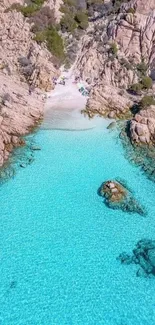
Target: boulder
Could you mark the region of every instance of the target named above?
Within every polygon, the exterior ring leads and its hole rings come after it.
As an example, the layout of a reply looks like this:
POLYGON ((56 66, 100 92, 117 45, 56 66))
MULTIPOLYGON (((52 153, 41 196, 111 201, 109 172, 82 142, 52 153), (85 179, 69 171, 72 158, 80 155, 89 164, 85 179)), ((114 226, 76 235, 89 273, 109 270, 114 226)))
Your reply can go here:
POLYGON ((136 200, 133 196, 131 192, 122 184, 117 181, 111 180, 103 183, 100 187, 98 191, 98 194, 103 197, 104 197, 104 201, 107 206, 113 209, 120 209, 125 212, 130 212, 137 213, 143 216, 147 215, 144 209, 136 200))
POLYGON ((111 118, 131 118, 132 114, 131 115, 130 107, 132 107, 133 103, 130 99, 124 96, 121 96, 118 89, 110 85, 106 85, 106 80, 104 85, 100 83, 93 87, 90 93, 90 98, 88 99, 87 106, 86 110, 87 108, 88 116, 92 111, 92 113, 111 118))
POLYGON ((116 122, 111 122, 107 127, 107 129, 114 129, 116 126, 116 122))
POLYGON ((142 110, 137 114, 135 116, 132 120, 131 118, 130 127, 130 137, 132 142, 138 144, 146 144, 155 143, 155 106, 153 105, 151 105, 151 106, 143 110, 142 110))

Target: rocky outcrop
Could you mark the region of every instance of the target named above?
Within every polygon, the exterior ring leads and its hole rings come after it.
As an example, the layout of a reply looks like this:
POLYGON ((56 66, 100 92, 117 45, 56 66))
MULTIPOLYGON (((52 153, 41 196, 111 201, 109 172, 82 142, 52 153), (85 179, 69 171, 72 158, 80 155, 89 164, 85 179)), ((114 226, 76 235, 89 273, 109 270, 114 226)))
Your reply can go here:
POLYGON ((122 96, 124 93, 124 91, 122 92, 112 86, 110 87, 106 85, 100 84, 98 85, 92 89, 90 98, 88 100, 86 110, 85 110, 89 116, 89 117, 93 117, 93 115, 98 114, 102 116, 108 117, 111 118, 130 118, 132 115, 130 109, 130 108, 133 104, 132 99, 131 101, 128 97, 122 96))
POLYGON ((47 0, 46 2, 45 0, 44 6, 46 6, 50 8, 50 9, 54 11, 54 15, 57 23, 59 23, 62 16, 62 12, 60 10, 61 5, 63 4, 63 0, 47 0))
MULTIPOLYGON (((6 9, 16 2, 23 4, 23 1, 5 0, 0 3, 0 167, 4 164, 13 148, 24 144, 24 141, 21 137, 29 132, 39 122, 43 115, 44 101, 43 91, 49 91, 54 87, 52 77, 58 75, 59 72, 57 68, 54 64, 54 59, 50 52, 46 49, 45 44, 39 46, 34 40, 34 35, 31 31, 31 26, 27 18, 15 10, 8 11, 6 9)), ((50 5, 54 7, 54 2, 50 0, 50 5)))
POLYGON ((0 69, 5 75, 9 75, 13 78, 27 82, 27 81, 35 86, 47 91, 53 88, 52 75, 56 74, 56 69, 52 62, 52 56, 46 48, 40 46, 33 40, 34 36, 31 32, 31 26, 21 13, 14 10, 7 12, 2 11, 0 18, 0 37, 1 41, 0 46, 0 69))
POLYGON ((117 181, 110 180, 103 183, 99 189, 98 192, 99 195, 105 198, 105 204, 109 207, 113 209, 120 209, 125 212, 133 212, 137 213, 141 215, 145 215, 145 211, 144 210, 140 205, 134 198, 132 194, 124 185, 117 181))
POLYGON ((130 128, 130 123, 132 122, 127 122, 126 124, 121 127, 120 137, 124 150, 125 157, 133 164, 138 166, 141 168, 142 172, 146 172, 145 173, 149 179, 155 182, 155 146, 149 143, 149 144, 138 142, 139 143, 131 141, 130 128))
POLYGON ((132 142, 140 144, 149 144, 150 142, 155 143, 155 106, 151 106, 144 110, 142 110, 137 114, 135 116, 131 121, 130 124, 130 135, 132 142))
POLYGON ((2 74, 0 74, 0 135, 0 165, 1 167, 8 158, 11 151, 17 146, 24 145, 24 140, 20 137, 31 131, 34 126, 38 124, 39 121, 42 117, 43 111, 43 107, 44 103, 41 91, 37 90, 34 91, 30 97, 29 93, 29 89, 28 85, 23 82, 19 82, 14 80, 9 76, 5 76, 2 74))
POLYGON ((121 261, 122 264, 126 264, 127 265, 132 264, 136 264, 140 266, 140 267, 137 272, 137 276, 142 276, 146 277, 155 276, 155 240, 154 240, 145 239, 141 240, 137 243, 135 248, 133 251, 133 255, 129 255, 128 253, 124 252, 121 254, 120 255, 117 259, 121 261))
MULTIPOLYGON (((111 93, 112 101, 112 111, 114 106, 118 107, 119 97, 115 95, 120 93, 120 89, 126 89, 131 85, 139 80, 144 72, 148 74, 155 75, 155 48, 154 44, 155 38, 155 2, 152 0, 148 1, 142 0, 130 0, 132 1, 125 2, 117 13, 113 13, 114 8, 110 8, 109 12, 102 10, 102 18, 95 19, 95 22, 91 23, 88 31, 88 35, 83 38, 81 54, 77 61, 77 68, 80 72, 82 78, 92 85, 92 89, 88 103, 89 110, 93 110, 94 105, 97 113, 102 111, 102 115, 105 115, 105 107, 109 107, 109 96, 106 97, 104 90, 106 84, 106 92, 111 93)), ((126 92, 120 96, 122 97, 122 103, 126 103, 128 97, 126 92)))

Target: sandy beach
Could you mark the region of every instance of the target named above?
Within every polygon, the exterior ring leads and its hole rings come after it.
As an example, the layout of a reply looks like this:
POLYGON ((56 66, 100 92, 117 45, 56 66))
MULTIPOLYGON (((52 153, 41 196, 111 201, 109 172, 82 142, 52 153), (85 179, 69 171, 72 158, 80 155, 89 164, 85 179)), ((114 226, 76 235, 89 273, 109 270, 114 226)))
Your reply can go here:
MULTIPOLYGON (((90 120, 82 114, 81 115, 81 110, 85 108, 88 97, 83 95, 79 92, 77 84, 74 83, 75 78, 71 71, 61 74, 67 78, 65 85, 57 84, 54 90, 47 94, 47 100, 45 105, 44 116, 44 120, 42 126, 43 129, 58 129, 79 130, 83 130, 95 127, 96 125, 96 119, 90 120)), ((87 86, 83 81, 82 84, 87 86)))

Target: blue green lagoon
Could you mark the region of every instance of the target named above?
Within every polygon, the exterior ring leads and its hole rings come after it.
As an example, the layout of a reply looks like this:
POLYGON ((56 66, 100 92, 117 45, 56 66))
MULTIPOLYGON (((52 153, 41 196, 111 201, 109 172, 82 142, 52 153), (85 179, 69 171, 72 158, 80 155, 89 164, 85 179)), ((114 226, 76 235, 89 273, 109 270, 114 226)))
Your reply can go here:
POLYGON ((124 251, 131 252, 137 242, 144 238, 155 239, 155 184, 146 177, 139 168, 129 163, 125 157, 125 153, 116 131, 110 131, 101 125, 93 129, 82 131, 41 130, 34 136, 41 151, 35 151, 35 161, 26 168, 20 168, 15 177, 2 185, 0 189, 1 205, 0 230, 0 325, 155 325, 155 278, 136 277, 137 265, 122 265, 116 258, 124 251), (97 191, 103 181, 118 178, 125 180, 134 193, 136 199, 145 206, 148 213, 146 217, 108 208, 104 203, 102 197, 98 196, 97 191))

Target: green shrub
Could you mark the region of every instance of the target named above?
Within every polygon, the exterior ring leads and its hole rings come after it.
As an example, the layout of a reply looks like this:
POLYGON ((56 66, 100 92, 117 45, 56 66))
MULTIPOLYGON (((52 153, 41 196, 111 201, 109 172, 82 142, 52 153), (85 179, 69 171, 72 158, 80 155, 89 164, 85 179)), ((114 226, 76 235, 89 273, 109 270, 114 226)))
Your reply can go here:
POLYGON ((99 5, 104 3, 104 0, 88 0, 87 3, 88 8, 90 5, 99 5))
POLYGON ((23 6, 21 6, 20 10, 22 14, 26 17, 31 17, 35 12, 39 10, 38 6, 35 4, 31 4, 25 7, 23 6))
POLYGON ((116 55, 118 51, 117 45, 114 41, 112 44, 111 42, 110 48, 110 52, 114 55, 116 55))
POLYGON ((13 3, 10 7, 5 10, 5 12, 11 11, 14 10, 21 12, 25 17, 29 17, 33 16, 33 14, 41 8, 45 0, 31 0, 29 4, 27 6, 23 6, 18 3, 13 3))
MULTIPOLYGON (((76 0, 64 0, 63 5, 61 5, 60 11, 64 14, 61 19, 60 24, 62 32, 66 32, 65 31, 73 33, 75 29, 79 28, 82 29, 86 29, 88 26, 88 16, 87 12, 82 10, 78 10, 77 4, 76 0)), ((100 1, 102 0, 97 0, 100 1)))
POLYGON ((30 23, 33 23, 33 25, 31 29, 32 33, 33 31, 36 35, 36 33, 42 31, 50 26, 55 26, 56 22, 54 12, 54 10, 52 10, 48 7, 42 7, 39 11, 35 12, 29 19, 30 23))
POLYGON ((61 27, 62 31, 64 30, 69 32, 73 33, 73 32, 78 26, 75 20, 74 21, 74 17, 70 14, 65 14, 62 18, 60 22, 61 27))
POLYGON ((48 50, 61 61, 63 61, 65 57, 64 50, 64 46, 63 41, 61 37, 58 33, 56 29, 54 27, 50 27, 41 32, 36 33, 35 39, 38 43, 45 42, 46 42, 48 50))
POLYGON ((79 12, 78 10, 75 16, 75 20, 78 24, 78 26, 82 29, 86 29, 88 26, 88 16, 86 11, 79 10, 79 12))
POLYGON ((76 0, 64 0, 64 2, 63 0, 64 4, 69 6, 70 7, 76 7, 76 0))
POLYGON ((124 58, 123 57, 120 61, 121 65, 123 66, 128 70, 133 70, 133 66, 129 61, 124 58))
POLYGON ((150 89, 152 87, 152 83, 153 83, 151 78, 146 76, 142 78, 141 82, 144 89, 150 89))
POLYGON ((135 14, 135 9, 133 8, 129 8, 127 11, 127 13, 135 14))
POLYGON ((141 63, 137 64, 136 69, 137 67, 137 70, 139 73, 141 77, 146 76, 147 71, 148 67, 147 66, 144 62, 143 60, 141 63))
POLYGON ((146 76, 147 77, 143 77, 140 82, 135 84, 131 85, 130 90, 136 93, 137 94, 139 94, 141 91, 142 90, 150 89, 152 86, 152 80, 151 78, 146 76))
POLYGON ((136 83, 132 85, 131 84, 130 91, 131 91, 137 94, 139 94, 143 88, 142 84, 140 83, 136 83))
POLYGON ((39 7, 41 7, 45 1, 46 0, 31 0, 31 2, 39 7))
MULTIPOLYGON (((69 7, 64 5, 61 5, 60 10, 62 13, 66 14, 70 14, 71 13, 69 7)), ((62 16, 62 18, 63 18, 63 17, 62 16)))
POLYGON ((58 33, 56 29, 52 27, 47 30, 46 35, 47 46, 49 50, 50 51, 57 57, 63 60, 65 56, 64 51, 64 46, 63 41, 61 37, 58 33))
POLYGON ((36 34, 34 38, 34 39, 37 43, 41 43, 46 41, 46 31, 42 31, 40 32, 36 32, 36 34))
POLYGON ((141 101, 140 104, 140 108, 143 109, 147 108, 148 106, 155 105, 155 98, 154 100, 153 96, 144 96, 141 101))

